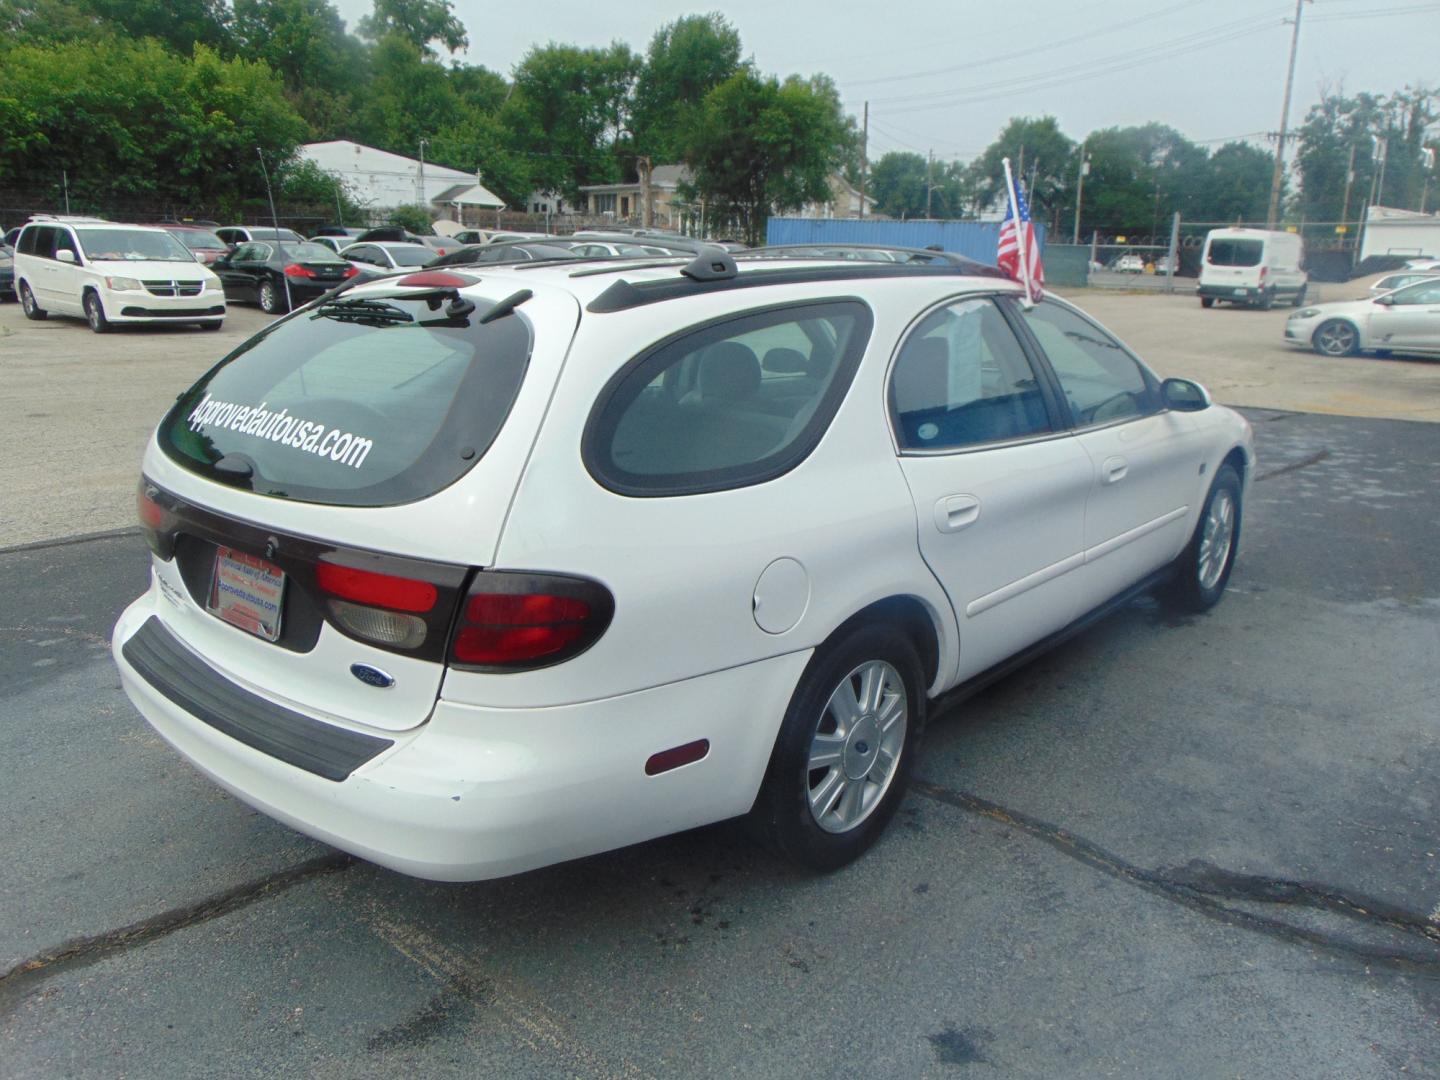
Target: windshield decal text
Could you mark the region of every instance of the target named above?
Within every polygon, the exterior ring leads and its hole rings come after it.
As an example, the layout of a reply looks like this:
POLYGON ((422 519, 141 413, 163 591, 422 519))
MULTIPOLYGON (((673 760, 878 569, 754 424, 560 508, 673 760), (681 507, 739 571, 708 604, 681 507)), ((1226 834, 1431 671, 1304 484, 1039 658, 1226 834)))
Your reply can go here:
POLYGON ((202 433, 205 428, 227 430, 261 439, 265 439, 359 469, 373 446, 371 439, 292 414, 285 407, 277 411, 268 410, 264 401, 258 406, 247 406, 215 399, 208 393, 189 415, 187 422, 192 431, 202 433))

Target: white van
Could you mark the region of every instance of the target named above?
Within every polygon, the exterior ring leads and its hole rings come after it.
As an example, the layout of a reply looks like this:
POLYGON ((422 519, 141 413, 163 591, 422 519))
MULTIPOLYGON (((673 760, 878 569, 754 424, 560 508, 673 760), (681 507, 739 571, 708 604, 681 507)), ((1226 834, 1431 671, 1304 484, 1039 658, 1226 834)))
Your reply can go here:
POLYGON ((1287 300, 1296 308, 1304 303, 1308 279, 1303 267, 1303 245, 1300 237, 1294 233, 1244 228, 1214 229, 1206 236, 1197 290, 1202 306, 1208 308, 1220 301, 1269 309, 1277 299, 1287 300))
POLYGON ((219 276, 195 260, 195 256, 164 228, 117 224, 94 218, 37 216, 28 221, 18 237, 14 261, 15 289, 27 318, 40 321, 52 313, 84 318, 95 333, 103 333, 118 323, 188 322, 213 331, 222 326, 227 307, 219 276))

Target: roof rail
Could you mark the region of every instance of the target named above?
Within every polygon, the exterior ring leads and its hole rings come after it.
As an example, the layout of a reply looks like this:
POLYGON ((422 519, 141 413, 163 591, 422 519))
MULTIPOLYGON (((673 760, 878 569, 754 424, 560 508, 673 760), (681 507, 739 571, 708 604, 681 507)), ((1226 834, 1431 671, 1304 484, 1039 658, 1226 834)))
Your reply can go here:
MULTIPOLYGON (((592 313, 609 313, 687 296, 767 285, 888 278, 990 276, 980 274, 968 267, 946 264, 892 264, 855 261, 833 265, 748 270, 731 276, 703 280, 685 276, 637 282, 618 280, 590 301, 585 310, 592 313)), ((626 270, 646 268, 633 266, 620 268, 626 270)))
POLYGON ((43 213, 30 215, 28 221, 51 221, 75 224, 112 224, 106 219, 97 217, 80 215, 64 215, 43 213))

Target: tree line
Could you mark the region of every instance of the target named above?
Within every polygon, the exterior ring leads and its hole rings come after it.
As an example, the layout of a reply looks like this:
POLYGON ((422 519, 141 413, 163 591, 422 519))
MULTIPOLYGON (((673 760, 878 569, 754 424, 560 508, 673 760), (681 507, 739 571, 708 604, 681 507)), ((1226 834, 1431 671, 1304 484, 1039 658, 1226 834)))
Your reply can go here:
MULTIPOLYGON (((1034 216, 1049 223, 1055 235, 1070 235, 1079 195, 1081 234, 1122 232, 1165 233, 1173 212, 1194 223, 1265 222, 1274 161, 1273 150, 1235 139, 1210 150, 1162 123, 1097 130, 1077 141, 1064 134, 1054 116, 1012 119, 989 147, 970 163, 935 162, 916 152, 887 152, 874 163, 871 190, 881 212, 899 217, 968 217, 995 205, 1003 192, 1002 158, 1008 156, 1028 192, 1034 216)), ((1440 146, 1440 138, 1426 141, 1425 130, 1439 117, 1440 95, 1427 89, 1406 87, 1387 96, 1327 89, 1296 130, 1289 150, 1299 182, 1288 194, 1283 207, 1290 222, 1355 222, 1369 202, 1413 210, 1437 208, 1436 173, 1425 166, 1425 149, 1440 146)))
MULTIPOLYGON (((688 163, 693 179, 683 194, 758 240, 768 215, 830 200, 829 180, 837 171, 861 183, 862 136, 828 76, 767 75, 745 56, 738 30, 720 13, 684 16, 659 27, 642 53, 621 42, 589 48, 553 42, 532 47, 507 75, 455 59, 469 39, 449 0, 379 0, 351 31, 327 0, 0 0, 0 189, 13 198, 64 191, 79 210, 136 203, 237 212, 262 206, 267 164, 282 202, 356 209, 334 179, 295 157, 301 142, 343 138, 413 157, 425 139, 428 160, 472 173, 514 207, 538 189, 578 200, 581 185, 634 181, 642 164, 688 163)), ((971 163, 931 162, 916 152, 887 152, 866 171, 867 191, 890 217, 969 217, 997 205, 1002 158, 1009 155, 1028 188, 1034 214, 1064 236, 1071 229, 1084 157, 1082 231, 1158 231, 1177 209, 1190 221, 1264 220, 1273 152, 1237 139, 1210 150, 1162 123, 1103 129, 1076 141, 1047 116, 1011 119, 991 146, 971 163)), ((1434 91, 1407 88, 1389 95, 1328 91, 1298 127, 1292 153, 1300 182, 1284 203, 1291 220, 1353 220, 1374 192, 1388 205, 1416 208, 1427 195, 1422 155, 1438 103, 1434 91)))

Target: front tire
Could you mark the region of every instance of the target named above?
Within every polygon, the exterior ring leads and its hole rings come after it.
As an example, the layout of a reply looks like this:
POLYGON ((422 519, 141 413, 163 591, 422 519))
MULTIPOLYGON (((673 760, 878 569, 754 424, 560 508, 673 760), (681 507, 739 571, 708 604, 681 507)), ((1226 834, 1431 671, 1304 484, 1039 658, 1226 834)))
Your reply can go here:
POLYGON ((91 330, 97 334, 103 334, 109 332, 111 325, 105 316, 102 303, 97 293, 88 290, 84 295, 82 304, 87 322, 91 330))
POLYGON ((1170 607, 1194 613, 1204 612, 1216 605, 1225 591, 1238 549, 1241 523, 1241 480, 1233 466, 1226 464, 1217 471, 1192 538, 1174 564, 1174 576, 1161 595, 1170 607))
POLYGON ((786 859, 815 871, 832 871, 856 859, 880 837, 903 797, 911 776, 925 718, 925 689, 920 661, 914 645, 901 629, 888 623, 857 627, 817 651, 799 682, 786 713, 749 823, 762 841, 786 859))
POLYGON ((1325 322, 1316 330, 1312 338, 1312 344, 1316 351, 1330 357, 1344 357, 1353 355, 1358 351, 1359 335, 1355 327, 1349 322, 1337 319, 1325 322))
POLYGON ((28 282, 20 282, 19 293, 23 311, 27 319, 38 321, 44 321, 48 316, 48 312, 38 306, 28 282))
POLYGON ((287 309, 284 296, 272 280, 267 279, 260 284, 258 295, 259 306, 264 313, 272 315, 283 314, 287 309))
POLYGON ((1202 297, 1200 301, 1202 308, 1208 309, 1213 307, 1215 301, 1213 297, 1202 297))

